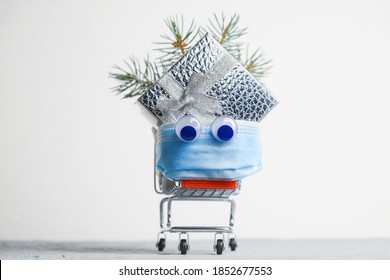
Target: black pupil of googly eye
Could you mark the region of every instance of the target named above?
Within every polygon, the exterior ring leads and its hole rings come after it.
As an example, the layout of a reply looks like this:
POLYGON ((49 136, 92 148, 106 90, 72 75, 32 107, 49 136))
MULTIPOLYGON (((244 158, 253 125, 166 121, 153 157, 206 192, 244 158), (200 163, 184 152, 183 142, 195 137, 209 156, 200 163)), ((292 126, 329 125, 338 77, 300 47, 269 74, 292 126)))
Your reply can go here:
POLYGON ((233 128, 227 125, 222 125, 218 130, 217 134, 219 139, 222 141, 228 141, 233 138, 234 134, 233 128))
POLYGON ((196 137, 196 131, 194 127, 190 126, 185 126, 181 129, 180 134, 181 138, 186 141, 191 141, 195 139, 196 137))

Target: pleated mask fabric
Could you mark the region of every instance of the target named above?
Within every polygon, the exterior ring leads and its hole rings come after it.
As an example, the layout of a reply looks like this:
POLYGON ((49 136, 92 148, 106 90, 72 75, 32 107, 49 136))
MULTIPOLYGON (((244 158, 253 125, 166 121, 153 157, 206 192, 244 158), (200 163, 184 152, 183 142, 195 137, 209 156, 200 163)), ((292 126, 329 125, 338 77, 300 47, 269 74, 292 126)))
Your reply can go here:
POLYGON ((218 140, 212 135, 211 128, 211 123, 202 124, 202 129, 199 138, 192 142, 185 142, 178 138, 175 132, 175 124, 171 123, 165 124, 159 127, 157 134, 156 153, 156 166, 163 176, 172 180, 196 179, 205 180, 235 180, 244 178, 258 172, 261 168, 261 153, 260 130, 258 124, 253 122, 236 120, 237 126, 236 136, 228 142, 223 142, 218 140))

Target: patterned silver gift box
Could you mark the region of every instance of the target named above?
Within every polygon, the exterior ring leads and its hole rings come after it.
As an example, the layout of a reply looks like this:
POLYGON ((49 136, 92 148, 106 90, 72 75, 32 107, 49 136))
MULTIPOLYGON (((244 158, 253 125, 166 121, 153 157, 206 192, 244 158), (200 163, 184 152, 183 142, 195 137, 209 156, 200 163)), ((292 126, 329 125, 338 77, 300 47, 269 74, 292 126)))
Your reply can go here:
POLYGON ((228 115, 238 120, 259 121, 276 105, 277 101, 265 87, 258 81, 216 41, 208 33, 188 52, 144 94, 137 100, 162 123, 173 122, 185 114, 192 114, 201 120, 211 120, 220 115, 228 115))

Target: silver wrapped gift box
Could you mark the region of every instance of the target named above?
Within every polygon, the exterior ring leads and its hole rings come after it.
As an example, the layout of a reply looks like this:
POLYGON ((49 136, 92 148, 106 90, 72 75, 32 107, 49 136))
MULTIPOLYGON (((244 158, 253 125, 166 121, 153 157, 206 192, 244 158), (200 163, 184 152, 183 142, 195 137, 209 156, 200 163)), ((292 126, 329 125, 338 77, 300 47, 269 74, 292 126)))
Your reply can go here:
POLYGON ((210 121, 221 115, 226 115, 238 120, 244 120, 258 122, 276 105, 277 101, 265 87, 258 81, 234 58, 217 42, 207 34, 195 44, 186 54, 145 93, 138 100, 145 108, 157 118, 159 124, 174 122, 185 114, 191 114, 203 121, 210 121))

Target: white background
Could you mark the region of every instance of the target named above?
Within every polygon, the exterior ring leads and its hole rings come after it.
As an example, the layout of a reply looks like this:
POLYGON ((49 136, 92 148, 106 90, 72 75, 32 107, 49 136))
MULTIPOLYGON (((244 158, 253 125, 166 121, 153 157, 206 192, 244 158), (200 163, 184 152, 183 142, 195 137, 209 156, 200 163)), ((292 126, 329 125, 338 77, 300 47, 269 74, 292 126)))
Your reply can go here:
MULTIPOLYGON (((241 25, 250 27, 245 40, 254 48, 261 45, 273 62, 272 75, 262 80, 281 102, 262 122, 263 170, 244 181, 243 189, 237 200, 236 229, 241 238, 390 238, 390 97, 389 69, 390 61, 390 1, 154 1, 30 1, 0 0, 0 240, 143 240, 154 239, 158 230, 158 201, 162 198, 153 192, 153 139, 149 124, 133 104, 134 100, 123 100, 109 90, 116 82, 107 77, 113 64, 119 64, 131 54, 142 58, 156 46, 151 43, 160 40, 159 35, 168 32, 162 20, 170 15, 183 14, 186 19, 194 18, 202 26, 214 12, 230 15, 236 11, 241 15, 241 25)), ((200 207, 180 205, 177 216, 182 220, 210 223, 208 210, 215 214, 218 207, 200 207)))

